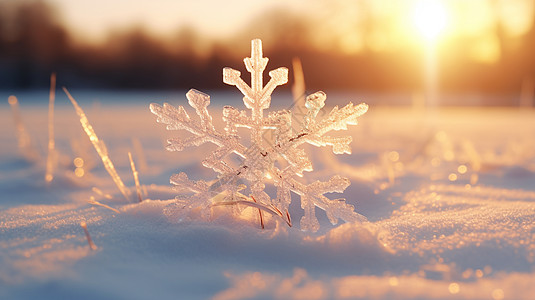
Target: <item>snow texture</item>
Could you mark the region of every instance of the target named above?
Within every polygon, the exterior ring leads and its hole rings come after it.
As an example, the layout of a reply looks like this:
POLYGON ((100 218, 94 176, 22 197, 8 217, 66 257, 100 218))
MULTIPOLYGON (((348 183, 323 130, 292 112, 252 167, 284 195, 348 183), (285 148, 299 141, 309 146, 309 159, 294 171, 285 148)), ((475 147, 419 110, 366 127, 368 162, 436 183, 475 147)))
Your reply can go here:
MULTIPOLYGON (((330 229, 325 216, 317 212, 322 228, 316 233, 303 232, 266 219, 266 230, 258 230, 257 207, 245 209, 248 218, 239 218, 227 212, 238 205, 212 207, 214 217, 208 222, 195 218, 177 225, 162 213, 172 200, 176 193, 166 181, 176 169, 184 170, 192 178, 202 178, 213 172, 195 161, 208 155, 215 146, 207 144, 179 154, 165 151, 160 142, 173 133, 158 127, 147 108, 150 98, 175 99, 174 93, 152 91, 146 94, 138 92, 77 91, 76 97, 101 142, 105 140, 109 157, 133 197, 137 191, 127 152, 131 150, 140 174, 143 202, 126 201, 106 170, 65 94, 58 92, 54 121, 59 164, 54 170, 54 180, 47 184, 43 177, 46 172, 47 128, 46 93, 20 93, 20 114, 15 122, 9 104, 0 109, 0 299, 284 299, 431 299, 532 300, 535 293, 535 138, 535 111, 512 108, 440 108, 435 115, 419 109, 378 107, 365 115, 365 122, 347 129, 365 143, 354 143, 352 155, 332 155, 330 147, 306 147, 315 169, 306 175, 313 181, 334 173, 351 179, 352 184, 344 192, 350 204, 358 203, 359 211, 368 217, 368 223, 345 223, 330 229), (83 159, 84 176, 76 177, 77 158, 83 159), (19 149, 19 128, 23 125, 27 139, 19 149), (132 137, 137 138, 147 159, 137 151, 132 137), (100 105, 90 105, 96 95, 107 100, 100 105), (81 223, 85 225, 95 247, 90 246, 81 223), (41 159, 28 156, 28 144, 41 159)), ((221 109, 212 114, 215 128, 224 128, 221 109)), ((230 104, 233 99, 228 93, 214 93, 212 97, 230 104)), ((294 217, 304 214, 295 200, 289 210, 294 217)), ((332 92, 330 103, 348 98, 332 92)), ((276 94, 271 107, 281 102, 276 94)))
POLYGON ((244 205, 258 208, 260 220, 263 226, 262 211, 270 213, 292 225, 288 209, 291 203, 291 191, 299 196, 304 215, 300 223, 302 230, 316 232, 320 225, 315 213, 315 206, 324 210, 333 226, 341 219, 346 222, 361 222, 367 219, 354 211, 354 207, 346 203, 344 199, 329 199, 324 194, 333 192, 342 193, 350 184, 349 179, 336 175, 325 181, 317 181, 307 184, 298 180, 305 171, 313 171, 312 164, 301 146, 306 143, 319 147, 330 146, 335 154, 351 153, 350 145, 352 136, 334 137, 326 134, 332 131, 347 130, 347 125, 356 125, 358 117, 366 113, 368 106, 364 103, 354 106, 351 102, 342 108, 334 107, 326 117, 318 121, 316 117, 325 104, 326 94, 320 91, 308 96, 305 103, 306 113, 300 120, 288 110, 274 111, 265 116, 263 111, 270 107, 271 95, 277 86, 288 83, 288 69, 281 67, 269 72, 270 80, 263 87, 263 74, 269 59, 263 56, 261 40, 252 40, 251 57, 243 59, 247 70, 251 75, 251 86, 244 82, 239 71, 229 68, 223 68, 223 83, 236 86, 244 95, 243 102, 250 113, 230 106, 225 106, 223 112, 224 130, 220 131, 215 128, 207 108, 211 98, 206 94, 193 89, 186 94, 189 105, 194 108, 199 119, 192 119, 182 106, 175 107, 167 103, 162 106, 154 103, 150 105, 151 112, 158 116, 157 121, 166 124, 168 130, 185 130, 191 133, 191 137, 168 139, 167 151, 181 151, 189 147, 212 143, 218 147, 202 161, 203 167, 210 168, 219 174, 216 181, 191 180, 184 172, 172 176, 170 181, 179 191, 192 193, 189 197, 177 196, 177 201, 168 210, 169 214, 181 218, 187 210, 200 208, 204 217, 209 218, 213 205, 244 205), (250 130, 250 144, 244 143, 238 134, 240 126, 250 130), (266 184, 276 186, 276 195, 274 199, 266 192, 266 184), (232 164, 233 156, 238 156, 238 167, 232 164), (291 124, 296 121, 301 124, 291 124))

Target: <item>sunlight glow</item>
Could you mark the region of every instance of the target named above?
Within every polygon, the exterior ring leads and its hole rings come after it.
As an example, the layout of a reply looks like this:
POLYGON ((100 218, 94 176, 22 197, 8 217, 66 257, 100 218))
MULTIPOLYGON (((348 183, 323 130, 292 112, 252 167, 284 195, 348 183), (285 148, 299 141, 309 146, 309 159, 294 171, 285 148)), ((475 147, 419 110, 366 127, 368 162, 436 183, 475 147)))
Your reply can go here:
POLYGON ((76 157, 73 161, 75 167, 80 168, 82 168, 84 164, 84 160, 81 158, 80 157, 76 157))
POLYGON ((83 177, 85 173, 84 169, 83 168, 79 168, 79 167, 75 169, 74 173, 76 177, 83 177))
POLYGON ((448 289, 451 294, 456 294, 460 292, 460 287, 458 283, 457 283, 454 282, 449 285, 448 289))
POLYGON ((503 290, 498 288, 498 289, 493 290, 492 294, 492 298, 496 300, 500 300, 504 299, 504 292, 503 290))
POLYGON ((500 43, 500 38, 495 34, 490 32, 488 33, 479 35, 479 37, 473 39, 472 45, 469 49, 469 53, 472 59, 475 61, 483 63, 489 63, 489 64, 497 62, 500 58, 501 54, 500 43))
POLYGON ((431 41, 436 39, 445 28, 448 20, 448 13, 446 8, 441 1, 422 0, 415 3, 412 14, 412 20, 415 27, 426 40, 431 41))

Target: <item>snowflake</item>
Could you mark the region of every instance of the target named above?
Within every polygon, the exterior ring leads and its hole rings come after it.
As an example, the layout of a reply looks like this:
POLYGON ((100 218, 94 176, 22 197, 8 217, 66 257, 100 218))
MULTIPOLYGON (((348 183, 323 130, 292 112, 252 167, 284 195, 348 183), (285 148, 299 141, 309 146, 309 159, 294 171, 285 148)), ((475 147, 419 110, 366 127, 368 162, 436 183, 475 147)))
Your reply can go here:
POLYGON ((340 218, 346 222, 354 222, 366 220, 363 216, 355 212, 353 206, 345 203, 345 199, 330 200, 323 194, 334 192, 342 193, 349 185, 349 180, 340 176, 334 176, 325 182, 317 181, 307 184, 298 181, 305 171, 312 171, 312 164, 300 146, 306 143, 316 146, 331 146, 335 154, 350 153, 351 136, 335 137, 325 135, 332 130, 347 130, 347 125, 357 125, 357 118, 367 111, 368 106, 363 103, 355 106, 351 103, 342 108, 334 107, 327 116, 320 121, 315 120, 325 103, 326 95, 322 92, 314 93, 306 98, 305 106, 307 110, 299 126, 292 126, 292 113, 287 110, 276 111, 264 116, 264 110, 270 106, 272 92, 278 86, 288 82, 288 69, 282 67, 269 72, 270 81, 263 87, 263 72, 268 62, 268 58, 263 57, 261 41, 257 39, 252 41, 251 57, 243 59, 247 70, 251 75, 251 86, 247 85, 241 78, 239 71, 229 68, 223 68, 223 83, 236 86, 244 95, 243 101, 250 113, 226 105, 223 110, 224 131, 217 130, 207 109, 211 98, 206 94, 193 89, 186 94, 189 105, 195 109, 199 119, 192 119, 182 106, 175 107, 167 103, 162 106, 154 103, 150 105, 151 112, 158 116, 157 121, 166 124, 168 130, 188 130, 192 135, 188 138, 168 139, 167 151, 181 151, 188 147, 209 143, 215 144, 218 148, 202 161, 203 166, 212 169, 219 174, 217 179, 211 182, 190 180, 185 173, 174 174, 169 180, 179 191, 190 193, 187 197, 177 197, 176 203, 184 210, 199 208, 205 218, 210 216, 212 206, 221 205, 246 204, 258 208, 262 222, 262 211, 266 211, 282 218, 291 226, 291 221, 288 209, 291 202, 291 191, 300 196, 301 208, 305 211, 300 223, 302 230, 316 232, 319 228, 319 223, 315 213, 316 206, 325 211, 330 221, 334 226, 340 218), (243 143, 238 134, 238 127, 244 127, 250 130, 250 140, 248 146, 243 143), (276 186, 276 198, 272 199, 265 191, 266 183, 276 186), (238 166, 234 166, 227 160, 235 154, 242 161, 238 166), (275 139, 266 141, 268 133, 273 135, 275 139), (242 194, 243 189, 248 189, 249 197, 242 194))

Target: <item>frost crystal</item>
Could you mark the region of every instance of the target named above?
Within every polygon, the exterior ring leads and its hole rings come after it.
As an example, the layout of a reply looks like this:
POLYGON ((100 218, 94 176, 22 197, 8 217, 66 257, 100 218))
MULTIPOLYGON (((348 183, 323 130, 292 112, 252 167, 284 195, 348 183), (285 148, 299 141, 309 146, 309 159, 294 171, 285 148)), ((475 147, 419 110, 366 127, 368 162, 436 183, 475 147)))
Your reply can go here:
POLYGON ((292 126, 292 113, 287 110, 276 111, 264 116, 264 110, 270 108, 271 94, 277 86, 288 83, 288 68, 279 68, 269 72, 270 81, 263 87, 263 72, 269 60, 262 56, 261 40, 252 40, 251 57, 243 59, 247 70, 251 75, 251 86, 247 85, 241 78, 239 71, 229 68, 223 68, 223 83, 236 86, 244 95, 243 103, 252 112, 242 111, 230 106, 225 106, 223 110, 223 120, 226 125, 222 132, 215 128, 207 108, 210 103, 210 96, 192 88, 186 95, 190 105, 196 110, 199 120, 191 118, 182 106, 175 107, 167 103, 162 106, 154 103, 150 105, 151 112, 158 116, 157 121, 166 124, 168 130, 187 130, 193 135, 189 138, 168 140, 167 151, 180 151, 191 146, 198 146, 208 142, 216 145, 217 149, 204 159, 202 165, 219 173, 218 179, 212 182, 190 180, 185 173, 174 174, 170 180, 180 191, 192 193, 187 199, 177 200, 186 209, 200 208, 205 217, 209 217, 212 205, 248 204, 286 219, 287 224, 291 224, 288 208, 291 202, 291 191, 300 196, 301 204, 304 214, 300 224, 302 230, 316 232, 319 228, 319 223, 315 213, 316 206, 325 211, 330 221, 334 226, 340 218, 346 222, 364 221, 364 217, 354 211, 353 206, 345 203, 345 199, 330 200, 323 194, 333 192, 342 193, 350 184, 349 180, 340 176, 334 176, 325 182, 317 181, 309 184, 301 183, 297 179, 303 176, 303 171, 312 171, 312 164, 300 146, 307 143, 317 146, 331 146, 335 154, 350 153, 351 136, 335 137, 325 135, 332 130, 346 130, 348 125, 357 125, 357 118, 367 111, 368 106, 363 103, 355 106, 351 103, 340 109, 336 106, 323 120, 317 121, 316 117, 325 104, 326 94, 320 91, 307 97, 305 105, 307 111, 300 126, 292 126), (245 145, 238 135, 238 127, 248 128, 251 132, 249 144, 245 145), (274 200, 265 191, 266 183, 274 185, 277 192, 274 200), (241 159, 238 167, 234 166, 228 161, 235 154, 241 159), (268 134, 274 135, 273 141, 265 141, 268 134), (245 196, 241 191, 248 189, 249 196, 245 196))

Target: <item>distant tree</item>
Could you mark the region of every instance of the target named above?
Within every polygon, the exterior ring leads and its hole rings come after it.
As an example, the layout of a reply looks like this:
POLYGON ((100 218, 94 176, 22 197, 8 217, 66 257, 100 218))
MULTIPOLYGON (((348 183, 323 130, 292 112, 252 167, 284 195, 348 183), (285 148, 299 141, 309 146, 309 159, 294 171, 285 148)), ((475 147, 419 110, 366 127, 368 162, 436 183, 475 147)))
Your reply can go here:
POLYGON ((63 64, 69 52, 69 40, 66 30, 58 23, 54 9, 45 2, 37 1, 8 2, 1 4, 1 11, 9 13, 0 13, 0 21, 2 28, 0 35, 0 57, 2 78, 8 78, 7 82, 3 80, 0 85, 14 85, 20 87, 34 87, 46 82, 52 71, 59 65, 63 64))

